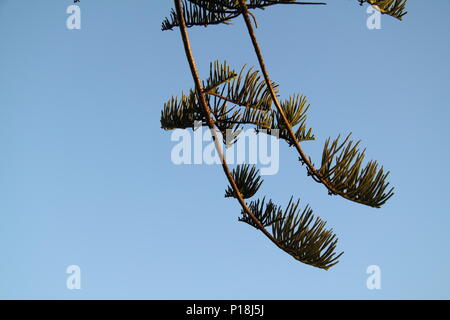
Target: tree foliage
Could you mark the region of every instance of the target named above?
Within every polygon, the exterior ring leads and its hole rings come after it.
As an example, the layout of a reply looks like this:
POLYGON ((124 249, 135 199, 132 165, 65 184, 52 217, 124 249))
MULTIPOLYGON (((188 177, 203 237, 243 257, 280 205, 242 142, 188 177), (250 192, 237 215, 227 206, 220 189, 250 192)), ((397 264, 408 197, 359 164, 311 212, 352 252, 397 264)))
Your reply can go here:
MULTIPOLYGON (((340 135, 335 139, 328 138, 324 145, 320 167, 315 167, 310 157, 306 155, 301 146, 302 142, 315 140, 315 136, 307 124, 307 114, 310 108, 306 97, 298 93, 282 101, 278 85, 270 80, 253 31, 249 16, 256 25, 256 18, 250 11, 277 5, 325 5, 320 2, 303 2, 287 0, 175 0, 175 8, 163 22, 162 30, 171 30, 176 27, 180 29, 196 87, 178 97, 172 97, 164 105, 161 115, 161 127, 166 130, 194 128, 195 123, 220 131, 227 143, 226 136, 233 132, 233 143, 239 138, 240 129, 247 127, 276 136, 298 151, 300 163, 306 166, 308 175, 327 189, 330 195, 338 195, 355 202, 376 208, 383 206, 393 195, 393 188, 389 188, 388 173, 374 160, 364 163, 366 150, 360 150, 360 141, 353 141, 350 134, 342 141, 340 135), (243 16, 262 70, 244 66, 237 72, 226 63, 216 61, 210 64, 209 76, 201 82, 193 60, 186 28, 230 23, 239 16, 243 16)), ((255 196, 263 182, 257 167, 246 164, 239 165, 231 171, 223 158, 222 166, 230 184, 225 191, 225 197, 237 198, 242 208, 239 220, 261 231, 280 248, 301 262, 323 269, 328 269, 338 263, 342 253, 336 253, 338 239, 331 229, 325 229, 326 223, 314 215, 308 204, 302 211, 299 201, 294 202, 292 197, 285 209, 264 198, 253 200, 248 204, 244 201, 255 196)), ((407 0, 356 0, 362 5, 366 3, 373 6, 382 13, 403 20, 407 0)))
MULTIPOLYGON (((187 27, 216 25, 219 24, 230 24, 232 20, 243 14, 238 0, 183 0, 184 18, 187 27)), ((408 0, 356 0, 362 5, 365 3, 371 5, 382 13, 396 18, 400 20, 407 14, 406 10, 406 4, 408 0)), ((312 5, 323 5, 326 3, 320 2, 304 2, 292 0, 246 0, 247 8, 251 10, 258 9, 264 9, 271 6, 283 4, 312 5)), ((169 17, 164 19, 162 26, 162 30, 173 30, 174 27, 179 27, 181 18, 177 15, 176 10, 172 9, 169 17)))
POLYGON ((406 9, 406 5, 408 0, 359 0, 361 6, 365 3, 367 3, 371 5, 383 14, 387 14, 400 20, 407 14, 406 9))

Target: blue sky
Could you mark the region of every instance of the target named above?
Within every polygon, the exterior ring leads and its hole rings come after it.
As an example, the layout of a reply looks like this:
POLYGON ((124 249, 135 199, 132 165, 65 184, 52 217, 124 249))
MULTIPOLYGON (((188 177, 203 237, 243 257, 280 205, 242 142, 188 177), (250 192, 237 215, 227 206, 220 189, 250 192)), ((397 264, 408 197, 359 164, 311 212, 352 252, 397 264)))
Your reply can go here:
MULTIPOLYGON (((299 263, 278 249, 253 228, 238 222, 239 208, 235 201, 222 198, 227 184, 219 166, 176 166, 170 161, 171 135, 160 128, 159 117, 164 102, 171 96, 193 86, 178 32, 160 32, 160 24, 171 8, 172 1, 81 1, 82 30, 67 30, 65 22, 70 1, 54 0, 36 1, 0 0, 0 293, 0 298, 54 299, 387 299, 450 298, 450 176, 449 155, 450 86, 449 1, 410 1, 404 23, 384 16, 381 30, 367 30, 365 8, 359 7, 356 0, 329 1, 328 7, 279 7, 256 13, 260 26, 257 32, 272 78, 280 84, 283 97, 298 92, 305 94, 311 103, 309 123, 318 139, 303 146, 318 163, 325 138, 350 132, 363 141, 369 159, 376 159, 391 172, 390 180, 397 193, 382 209, 371 209, 327 194, 325 189, 307 178, 294 153, 282 144, 279 174, 266 178, 260 193, 285 206, 291 195, 310 205, 340 237, 339 249, 346 252, 338 265, 327 272, 299 263), (377 264, 382 270, 382 290, 366 289, 366 267, 377 264), (82 290, 66 289, 67 266, 80 265, 82 290)), ((241 20, 230 26, 191 29, 192 46, 202 75, 206 75, 210 60, 226 60, 236 68, 257 63, 241 20)))

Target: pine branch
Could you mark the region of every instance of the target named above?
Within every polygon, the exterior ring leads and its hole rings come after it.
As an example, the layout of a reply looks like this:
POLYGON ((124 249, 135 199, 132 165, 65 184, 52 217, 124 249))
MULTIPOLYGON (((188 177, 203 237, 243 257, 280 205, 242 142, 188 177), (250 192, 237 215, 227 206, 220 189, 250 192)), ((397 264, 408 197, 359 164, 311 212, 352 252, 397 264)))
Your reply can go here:
MULTIPOLYGON (((260 187, 263 182, 259 174, 259 170, 256 169, 256 166, 244 165, 238 165, 237 168, 232 171, 232 174, 238 188, 239 192, 243 199, 247 199, 252 197, 256 194, 260 187)), ((237 198, 236 194, 229 185, 227 189, 224 197, 232 197, 237 198)))
MULTIPOLYGON (((251 67, 248 71, 244 66, 238 75, 225 63, 215 62, 210 64, 210 73, 208 78, 202 83, 203 87, 202 91, 211 113, 212 113, 219 129, 225 135, 227 129, 237 130, 240 127, 236 124, 252 124, 259 128, 270 129, 273 122, 273 115, 271 110, 272 98, 267 90, 265 81, 261 77, 258 71, 254 71, 251 67), (245 110, 236 110, 235 106, 245 107, 245 110), (235 105, 228 109, 228 103, 235 105)), ((184 129, 193 127, 195 121, 201 121, 206 127, 206 121, 202 115, 196 92, 191 89, 189 95, 182 94, 181 98, 173 97, 165 104, 161 116, 161 122, 162 128, 169 130, 180 128, 184 129)))
MULTIPOLYGON (((364 166, 365 151, 359 151, 359 142, 350 141, 350 135, 340 144, 340 137, 332 141, 328 139, 325 144, 320 168, 316 169, 310 157, 305 154, 300 145, 301 142, 315 139, 311 129, 306 127, 306 113, 309 108, 306 98, 301 95, 295 95, 284 102, 279 101, 278 85, 271 81, 254 31, 251 18, 256 22, 256 17, 248 10, 261 9, 278 4, 324 4, 322 3, 270 0, 174 0, 175 6, 170 17, 163 22, 163 31, 179 26, 186 56, 195 85, 195 90, 191 90, 186 96, 183 92, 180 98, 172 97, 164 106, 161 116, 161 126, 167 130, 192 127, 196 121, 209 128, 226 177, 229 183, 224 196, 236 198, 241 207, 241 216, 240 220, 258 229, 274 244, 301 262, 323 269, 328 269, 336 264, 342 253, 336 254, 337 237, 332 230, 325 229, 325 222, 315 217, 308 205, 303 211, 299 207, 299 200, 295 203, 290 200, 284 211, 270 200, 266 205, 265 199, 253 201, 248 205, 244 200, 254 196, 263 182, 255 166, 239 165, 234 170, 230 171, 218 138, 218 131, 225 137, 227 132, 231 130, 235 132, 245 125, 254 125, 257 132, 267 128, 267 133, 276 135, 296 148, 301 162, 307 166, 308 173, 314 180, 323 184, 331 194, 337 194, 347 199, 374 207, 381 207, 393 194, 393 187, 388 191, 389 184, 386 180, 389 174, 374 161, 370 161, 364 166), (239 73, 234 72, 226 63, 211 63, 209 77, 201 82, 191 48, 187 28, 193 26, 225 23, 242 14, 260 65, 261 72, 243 67, 239 73)), ((374 6, 383 13, 400 19, 407 13, 404 11, 407 0, 359 0, 361 5, 366 2, 374 6)))
MULTIPOLYGON (((263 200, 252 201, 249 206, 252 211, 265 228, 271 226, 271 232, 275 239, 283 244, 283 250, 289 254, 297 260, 310 265, 327 270, 338 263, 338 260, 343 253, 337 254, 335 252, 338 240, 333 231, 325 229, 326 223, 319 218, 314 218, 313 211, 307 205, 302 211, 299 207, 300 201, 292 202, 292 197, 284 211, 270 200, 265 206, 265 197, 263 200)), ((248 217, 243 210, 242 217, 238 220, 255 227, 253 220, 248 217)))
POLYGON ((161 113, 161 127, 166 130, 193 128, 194 126, 194 122, 198 121, 205 122, 195 91, 191 91, 189 95, 182 94, 180 99, 177 97, 172 97, 169 101, 164 104, 164 107, 161 113))
POLYGON ((389 15, 400 20, 402 20, 407 13, 406 9, 406 5, 408 0, 358 0, 361 6, 365 3, 367 3, 371 5, 377 10, 383 14, 389 15))
POLYGON ((378 171, 378 165, 376 161, 370 161, 363 169, 362 164, 365 157, 365 150, 361 152, 357 149, 360 142, 349 141, 350 135, 339 145, 340 136, 330 144, 330 139, 327 140, 324 147, 321 168, 316 172, 332 186, 337 194, 345 195, 346 198, 356 202, 379 208, 389 199, 393 196, 393 188, 386 192, 389 183, 385 181, 390 172, 384 173, 383 168, 378 171))
MULTIPOLYGON (((240 5, 238 0, 183 0, 184 12, 184 18, 187 27, 216 25, 221 24, 231 24, 231 20, 238 17, 242 14, 240 5)), ((357 0, 362 5, 367 2, 382 13, 396 18, 402 20, 403 16, 407 14, 406 10, 406 4, 408 0, 357 0)), ((327 5, 323 2, 306 2, 291 0, 245 0, 247 10, 263 9, 276 5, 284 4, 287 5, 327 5)), ((179 17, 174 9, 172 9, 169 17, 164 19, 162 26, 162 31, 171 30, 175 27, 179 27, 180 23, 179 17)), ((251 14, 254 20, 254 16, 251 14)))
POLYGON ((243 113, 242 117, 242 121, 250 125, 254 125, 257 133, 261 131, 261 129, 266 130, 266 133, 272 134, 272 130, 277 128, 273 128, 273 121, 274 115, 273 111, 269 111, 258 109, 246 108, 243 113))
MULTIPOLYGON (((263 226, 265 228, 269 227, 277 221, 282 219, 282 210, 278 210, 278 208, 271 200, 265 205, 265 198, 262 200, 250 201, 249 207, 263 226)), ((254 222, 254 220, 249 217, 245 212, 241 212, 242 217, 238 217, 238 221, 246 223, 253 227, 257 228, 254 222)))
MULTIPOLYGON (((214 100, 214 106, 211 110, 211 113, 214 118, 214 123, 217 128, 221 133, 223 143, 228 146, 235 143, 239 135, 236 133, 239 129, 241 121, 241 112, 234 107, 229 108, 226 101, 221 104, 214 100), (229 141, 228 134, 236 138, 232 139, 234 140, 229 141)), ((209 97, 205 97, 206 100, 209 101, 209 97)), ((216 100, 216 98, 213 99, 216 100)))
MULTIPOLYGON (((334 194, 339 195, 346 199, 377 208, 386 202, 392 195, 392 190, 386 193, 384 192, 387 185, 385 181, 387 175, 383 174, 382 168, 377 175, 378 178, 370 178, 376 166, 371 162, 365 170, 369 173, 363 182, 368 184, 360 187, 358 184, 345 186, 341 185, 342 176, 335 178, 332 175, 324 176, 323 173, 315 168, 311 160, 302 149, 293 130, 286 112, 278 99, 277 94, 271 85, 272 82, 267 71, 266 65, 249 16, 248 10, 245 4, 245 0, 239 0, 242 7, 244 20, 263 74, 268 88, 270 90, 273 101, 279 114, 279 117, 284 125, 291 142, 299 154, 301 163, 307 166, 308 173, 315 181, 323 184, 328 190, 329 194, 334 194), (377 190, 376 194, 371 190, 377 190)), ((359 164, 346 171, 359 174, 359 164)), ((346 168, 345 163, 338 160, 338 168, 346 168)), ((353 159, 351 156, 345 160, 353 159)), ((358 161, 364 159, 360 157, 358 161)))
MULTIPOLYGON (((272 98, 267 88, 266 83, 258 71, 254 70, 253 67, 247 70, 245 65, 238 74, 227 82, 220 93, 218 93, 220 84, 206 88, 205 87, 204 93, 214 96, 221 99, 243 107, 267 110, 271 110, 272 98)), ((225 68, 226 62, 222 65, 219 65, 219 72, 223 72, 221 69, 225 68)), ((277 84, 273 83, 272 85, 277 88, 277 84)))
MULTIPOLYGON (((183 18, 183 8, 181 0, 174 0, 177 14, 180 18, 180 31, 186 55, 195 84, 198 101, 214 141, 217 152, 221 161, 223 170, 230 184, 230 192, 238 200, 245 215, 253 221, 255 227, 259 230, 271 241, 281 249, 289 253, 299 260, 312 265, 326 269, 337 263, 329 259, 332 254, 329 252, 334 250, 335 242, 329 242, 331 238, 326 231, 322 237, 315 238, 316 241, 308 242, 294 241, 301 238, 301 232, 297 232, 295 228, 302 226, 304 227, 304 223, 300 225, 298 223, 291 224, 292 228, 292 239, 284 237, 290 232, 286 224, 280 224, 274 231, 279 239, 266 230, 264 226, 247 205, 235 180, 233 174, 229 169, 228 165, 224 156, 222 148, 217 138, 214 121, 213 121, 202 83, 200 79, 192 52, 185 22, 183 18), (324 248, 329 245, 324 255, 304 257, 307 252, 319 252, 319 244, 324 248), (301 248, 294 244, 304 244, 301 248), (282 238, 284 242, 278 240, 282 238)), ((318 225, 309 232, 310 238, 316 234, 322 232, 322 221, 318 225)), ((257 173, 252 174, 252 172, 247 170, 248 174, 247 176, 255 178, 257 173)), ((303 239, 309 239, 308 237, 303 239)))
MULTIPOLYGON (((217 0, 211 1, 204 0, 200 1, 184 0, 183 5, 184 9, 183 14, 183 20, 185 21, 186 27, 214 25, 219 24, 229 24, 231 19, 232 19, 240 15, 239 11, 228 12, 225 8, 222 3, 230 2, 232 1, 221 1, 217 0)), ((180 27, 180 17, 176 10, 172 9, 169 18, 165 18, 162 24, 162 31, 173 30, 174 27, 180 27)))
MULTIPOLYGON (((322 2, 306 2, 291 0, 250 0, 247 4, 247 8, 250 9, 264 9, 271 6, 276 5, 282 4, 293 5, 326 5, 326 3, 322 2)), ((239 7, 239 1, 235 1, 237 7, 238 5, 239 7)))
POLYGON ((203 82, 204 92, 212 91, 223 84, 228 83, 234 79, 238 76, 228 65, 226 61, 222 64, 218 61, 216 61, 210 64, 210 74, 207 80, 203 82))
MULTIPOLYGON (((209 90, 204 89, 206 94, 219 98, 219 101, 214 101, 214 104, 226 101, 242 107, 246 107, 240 119, 241 123, 250 124, 255 125, 258 130, 264 129, 269 134, 276 134, 277 137, 285 140, 292 146, 294 143, 288 133, 286 127, 282 122, 280 114, 272 109, 273 99, 265 81, 260 72, 251 68, 247 71, 245 65, 236 77, 230 79, 220 93, 218 91, 220 85, 211 85, 209 90)), ((296 131, 295 136, 297 142, 309 141, 315 139, 311 129, 306 129, 306 113, 310 107, 307 103, 306 97, 302 95, 296 95, 282 103, 282 107, 288 118, 289 123, 296 131)), ((214 74, 223 74, 227 64, 222 65, 215 63, 215 69, 214 74)), ((278 85, 272 82, 272 87, 278 94, 278 85)), ((215 84, 220 83, 217 80, 215 84)), ((210 74, 213 74, 211 70, 210 74)))
MULTIPOLYGON (((183 0, 184 13, 183 17, 187 27, 216 25, 219 24, 230 24, 231 20, 241 15, 241 10, 238 1, 234 0, 183 0)), ((323 5, 326 3, 316 2, 298 2, 294 0, 249 0, 248 5, 248 9, 264 9, 267 7, 279 4, 315 5, 323 5)), ((172 9, 169 17, 164 19, 162 26, 162 31, 170 30, 180 26, 180 18, 175 9, 172 9)))
POLYGON ((276 112, 276 116, 274 117, 275 123, 271 126, 278 129, 280 138, 286 140, 289 145, 292 146, 299 142, 315 140, 315 138, 312 133, 312 129, 306 127, 306 121, 307 117, 306 113, 310 107, 305 96, 301 95, 296 95, 281 103, 281 107, 288 122, 290 127, 295 130, 295 139, 293 140, 283 120, 283 117, 279 111, 276 112))
MULTIPOLYGON (((285 140, 291 146, 296 143, 290 137, 278 111, 272 109, 273 100, 265 81, 259 71, 244 66, 238 74, 231 69, 226 62, 222 63, 216 61, 210 64, 209 77, 203 82, 205 97, 218 128, 225 140, 228 129, 233 134, 246 125, 253 125, 258 132, 264 129, 266 133, 285 140), (236 107, 245 107, 241 110, 237 110, 236 107), (231 109, 227 104, 232 104, 231 109)), ((191 90, 188 96, 183 94, 180 99, 173 97, 165 104, 161 117, 162 127, 167 130, 178 128, 192 128, 195 121, 201 121, 205 127, 206 122, 201 113, 195 91, 191 90)), ((295 131, 296 142, 310 141, 315 139, 311 129, 306 127, 307 112, 309 108, 306 98, 302 95, 295 95, 282 103, 282 107, 287 116, 289 122, 295 131)), ((278 85, 272 82, 273 88, 277 91, 278 85)))

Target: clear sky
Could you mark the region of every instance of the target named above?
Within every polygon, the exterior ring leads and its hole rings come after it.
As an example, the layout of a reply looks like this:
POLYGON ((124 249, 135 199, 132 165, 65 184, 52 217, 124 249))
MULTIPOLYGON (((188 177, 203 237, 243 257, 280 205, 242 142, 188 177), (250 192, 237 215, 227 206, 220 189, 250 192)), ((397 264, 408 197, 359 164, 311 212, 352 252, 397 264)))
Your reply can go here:
MULTIPOLYGON (((313 127, 318 141, 303 144, 316 163, 320 161, 321 150, 326 137, 351 132, 363 141, 369 159, 376 159, 392 172, 390 179, 397 193, 382 209, 371 209, 327 194, 326 189, 307 178, 294 153, 282 143, 279 174, 266 178, 260 193, 285 206, 291 195, 307 203, 332 227, 340 238, 339 249, 345 251, 340 263, 329 272, 304 265, 278 249, 254 229, 236 220, 240 211, 237 202, 223 198, 226 182, 220 166, 192 165, 176 166, 170 161, 171 135, 160 128, 159 117, 164 102, 171 96, 193 86, 178 32, 160 32, 160 23, 169 12, 172 1, 133 1, 81 0, 82 30, 67 30, 66 24, 68 0, 0 0, 0 298, 121 299, 333 299, 450 298, 450 125, 450 2, 446 0, 411 0, 404 22, 383 16, 381 30, 366 29, 367 12, 354 0, 331 0, 327 7, 278 7, 256 12, 260 26, 257 32, 273 79, 280 84, 283 97, 296 92, 305 93, 311 104, 309 124, 313 127), (368 290, 366 268, 377 264, 382 270, 382 290, 368 290), (81 269, 81 290, 66 289, 66 267, 77 264, 81 269)), ((226 60, 236 68, 257 63, 240 18, 233 25, 191 29, 192 46, 203 77, 211 60, 226 60)))

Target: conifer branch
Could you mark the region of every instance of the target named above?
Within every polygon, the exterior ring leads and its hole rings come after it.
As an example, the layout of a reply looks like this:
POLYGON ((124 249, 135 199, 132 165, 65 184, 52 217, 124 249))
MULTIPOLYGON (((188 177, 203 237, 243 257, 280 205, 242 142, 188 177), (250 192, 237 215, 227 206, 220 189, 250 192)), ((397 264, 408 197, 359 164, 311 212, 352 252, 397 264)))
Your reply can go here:
POLYGON ((301 163, 307 166, 308 175, 312 177, 316 182, 320 182, 327 188, 330 195, 338 195, 349 200, 377 208, 384 204, 393 194, 393 189, 385 193, 388 184, 386 181, 388 174, 384 174, 382 168, 378 173, 374 173, 377 167, 376 162, 370 162, 364 170, 360 171, 361 161, 365 156, 358 156, 355 164, 351 167, 351 163, 357 151, 354 147, 352 154, 341 158, 334 158, 335 153, 331 156, 326 157, 321 161, 326 163, 335 160, 337 164, 332 172, 328 172, 322 168, 318 170, 315 168, 311 160, 302 149, 296 135, 293 130, 286 112, 278 99, 277 94, 273 88, 262 53, 253 28, 245 0, 238 0, 241 6, 244 20, 256 54, 262 72, 276 108, 283 123, 292 144, 296 149, 299 154, 301 163), (343 176, 345 172, 352 174, 351 178, 347 179, 343 176), (334 171, 341 176, 333 176, 334 171))
MULTIPOLYGON (((218 136, 219 131, 227 144, 234 143, 239 135, 233 135, 233 141, 226 141, 227 133, 239 131, 242 126, 251 125, 258 132, 265 128, 267 133, 285 140, 298 151, 300 162, 307 167, 307 173, 317 182, 323 184, 331 195, 338 195, 355 202, 378 208, 393 196, 393 188, 388 190, 389 184, 386 180, 389 174, 374 161, 369 161, 364 167, 365 150, 359 151, 359 142, 351 141, 349 136, 340 143, 340 137, 333 140, 327 139, 323 149, 321 165, 316 168, 299 143, 315 139, 311 129, 306 126, 306 114, 310 106, 303 95, 295 95, 284 101, 279 100, 278 85, 270 79, 252 23, 257 20, 250 10, 261 9, 278 4, 325 4, 313 2, 299 2, 292 0, 174 0, 175 8, 163 23, 163 30, 179 27, 186 55, 195 85, 194 89, 178 98, 173 96, 164 106, 161 116, 161 125, 163 129, 188 128, 200 124, 209 128, 225 175, 229 183, 224 196, 236 198, 242 208, 240 220, 258 229, 275 245, 301 262, 323 269, 328 269, 338 263, 341 254, 336 254, 337 237, 332 230, 325 229, 325 223, 319 218, 314 218, 311 208, 299 209, 299 202, 290 201, 284 210, 270 200, 266 203, 265 198, 248 203, 244 200, 253 197, 259 190, 263 182, 255 166, 239 165, 233 170, 229 169, 218 136), (210 66, 210 76, 202 82, 199 75, 186 28, 198 25, 228 24, 234 17, 243 16, 262 72, 244 66, 238 74, 225 63, 214 62, 210 66)), ((358 0, 360 4, 369 3, 383 13, 401 20, 405 13, 406 0, 358 0)))
MULTIPOLYGON (((258 171, 255 166, 245 165, 238 165, 236 169, 233 170, 232 174, 242 198, 247 199, 252 197, 256 194, 260 187, 263 182, 260 176, 258 171)), ((233 189, 229 186, 225 193, 225 197, 232 197, 237 198, 237 195, 233 189)))
MULTIPOLYGON (((258 132, 264 129, 265 133, 274 135, 278 138, 284 139, 290 145, 294 145, 278 112, 272 108, 273 103, 271 95, 261 74, 252 68, 248 69, 244 66, 238 74, 231 69, 226 62, 222 63, 216 62, 210 64, 210 76, 202 82, 204 87, 203 92, 219 129, 225 136, 227 128, 235 131, 239 129, 241 125, 253 125, 258 132), (228 108, 228 104, 232 104, 232 108, 228 108), (238 111, 236 107, 244 107, 238 111)), ((202 125, 206 126, 206 120, 202 115, 195 90, 191 90, 189 95, 182 94, 181 98, 173 97, 165 104, 161 117, 161 124, 164 129, 169 130, 176 128, 191 128, 194 121, 201 121, 202 125)), ((309 108, 306 98, 302 95, 295 95, 282 102, 282 107, 286 112, 290 125, 296 130, 295 135, 298 142, 315 140, 311 129, 306 127, 306 113, 309 108)), ((277 91, 278 84, 273 83, 272 87, 277 91)))
MULTIPOLYGON (((325 227, 326 223, 319 218, 314 219, 313 213, 310 207, 306 206, 302 211, 299 207, 300 201, 294 202, 290 200, 285 210, 274 204, 271 200, 265 205, 265 198, 261 200, 252 201, 249 206, 261 223, 266 227, 271 227, 272 233, 277 240, 284 244, 291 256, 300 261, 316 267, 328 269, 337 264, 339 259, 343 253, 337 254, 334 252, 338 241, 332 229, 328 230, 325 227)), ((238 220, 255 227, 252 220, 242 211, 243 217, 238 220)))
POLYGON ((406 4, 408 0, 358 0, 361 6, 365 3, 367 3, 371 5, 377 10, 383 14, 389 15, 400 20, 407 14, 406 8, 406 4))
MULTIPOLYGON (((241 12, 239 0, 183 0, 183 5, 185 9, 183 13, 185 22, 187 27, 216 25, 221 24, 231 24, 231 20, 241 15, 241 12)), ((367 3, 383 14, 389 15, 400 20, 407 14, 406 10, 406 4, 408 0, 357 0, 361 6, 365 3, 367 3)), ((246 0, 245 3, 248 10, 252 10, 259 9, 263 10, 274 5, 326 5, 326 2, 306 2, 291 0, 246 0)), ((172 10, 169 17, 165 19, 162 24, 162 30, 173 30, 174 27, 179 27, 180 22, 180 18, 175 10, 172 10)), ((249 11, 248 13, 252 18, 256 24, 256 17, 249 11)))
MULTIPOLYGON (((245 65, 241 70, 239 74, 236 74, 225 81, 210 86, 204 89, 204 93, 208 95, 212 95, 237 105, 251 108, 269 110, 271 109, 272 102, 272 98, 267 88, 266 83, 258 71, 256 71, 251 68, 247 71, 245 65), (218 93, 219 86, 226 82, 226 85, 222 88, 222 93, 218 93)), ((216 62, 215 65, 219 70, 214 72, 220 73, 222 69, 226 67, 226 62, 222 65, 216 62)), ((277 88, 277 84, 273 83, 272 85, 277 88)))
POLYGON ((174 0, 176 11, 179 17, 180 31, 186 55, 195 85, 197 98, 207 125, 211 132, 219 158, 220 158, 223 170, 230 184, 229 190, 229 194, 237 199, 241 206, 242 210, 244 216, 251 220, 255 228, 259 230, 277 246, 297 259, 303 262, 320 268, 327 269, 337 263, 337 258, 330 260, 330 256, 334 255, 334 251, 336 243, 335 236, 331 235, 330 231, 323 230, 324 223, 320 222, 316 227, 310 230, 307 223, 301 223, 302 219, 292 219, 292 207, 288 216, 288 221, 278 225, 273 234, 269 232, 248 206, 244 199, 244 196, 251 196, 259 187, 261 182, 255 170, 248 170, 249 167, 244 166, 237 169, 240 173, 236 171, 232 173, 229 168, 225 158, 215 130, 215 123, 211 115, 211 111, 206 98, 203 85, 198 73, 197 68, 192 51, 183 12, 182 0, 174 0), (300 236, 302 234, 307 234, 315 241, 305 242, 305 238, 300 236), (286 235, 292 235, 287 238, 286 235), (291 231, 288 230, 290 225, 291 231))
POLYGON ((171 130, 179 128, 182 129, 189 128, 193 128, 194 122, 199 121, 204 122, 204 118, 199 105, 197 97, 195 91, 191 91, 189 95, 182 94, 180 99, 177 97, 172 97, 169 101, 164 104, 164 107, 161 113, 161 127, 166 130, 171 130))
MULTIPOLYGON (((183 0, 183 5, 184 9, 183 14, 183 19, 187 27, 216 25, 221 24, 230 24, 232 19, 238 17, 241 13, 239 4, 237 0, 183 0)), ((248 5, 248 9, 263 9, 274 5, 283 4, 312 5, 324 5, 327 3, 319 2, 300 2, 293 0, 249 0, 248 5)), ((162 24, 162 31, 173 30, 174 27, 180 27, 180 17, 176 10, 172 10, 169 17, 165 19, 162 24)))

